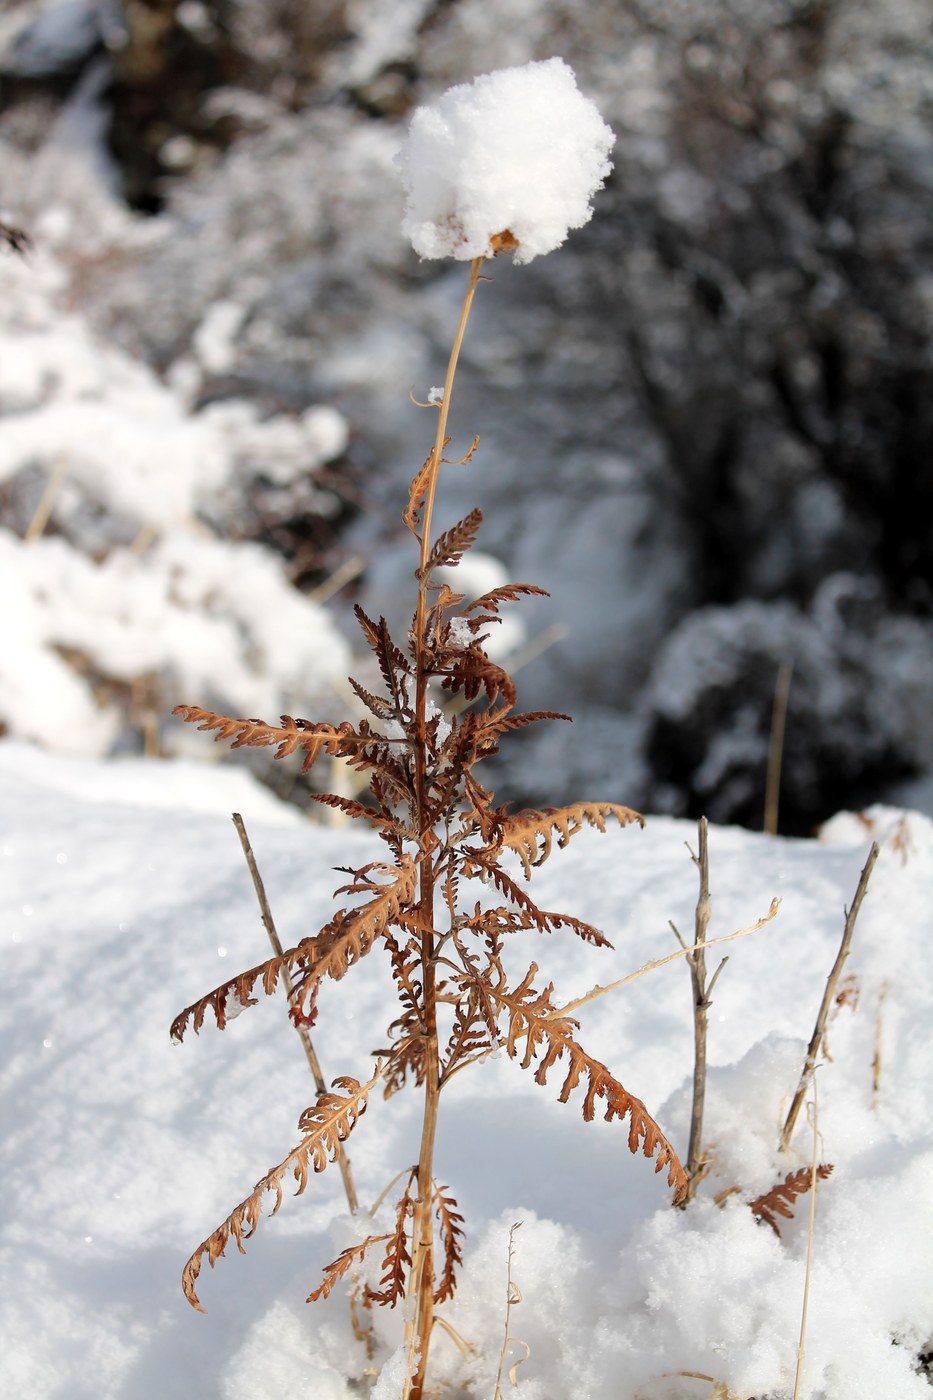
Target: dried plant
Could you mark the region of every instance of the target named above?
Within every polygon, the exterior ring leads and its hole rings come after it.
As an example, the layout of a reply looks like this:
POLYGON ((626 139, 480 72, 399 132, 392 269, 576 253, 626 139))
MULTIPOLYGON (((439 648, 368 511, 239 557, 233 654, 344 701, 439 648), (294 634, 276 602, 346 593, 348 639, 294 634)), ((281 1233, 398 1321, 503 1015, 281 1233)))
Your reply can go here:
POLYGON ((574 915, 541 909, 526 889, 528 876, 583 829, 643 823, 628 807, 599 801, 511 813, 478 778, 478 769, 508 734, 537 722, 567 718, 554 712, 517 712, 514 683, 484 648, 503 607, 542 590, 516 583, 471 599, 437 579, 437 570, 455 567, 476 538, 482 516, 477 509, 432 540, 430 527, 459 344, 484 260, 475 259, 447 377, 434 448, 413 481, 403 518, 420 546, 415 613, 403 648, 393 639, 385 621, 355 610, 365 639, 375 656, 382 684, 376 691, 350 681, 372 718, 335 725, 283 716, 278 725, 181 706, 179 716, 237 747, 272 746, 278 759, 297 758, 305 772, 324 754, 341 758, 368 777, 368 802, 323 793, 316 799, 373 828, 389 850, 387 859, 353 868, 339 892, 347 900, 320 932, 224 982, 183 1010, 171 1028, 176 1040, 211 1019, 222 1029, 231 1015, 291 978, 291 1017, 311 1026, 326 981, 340 981, 377 946, 387 955, 398 996, 399 1010, 369 1077, 343 1076, 301 1116, 302 1140, 198 1247, 183 1272, 186 1296, 199 1309, 196 1282, 205 1258, 213 1266, 233 1241, 240 1251, 257 1227, 266 1195, 278 1211, 288 1178, 303 1192, 312 1174, 326 1169, 358 1122, 377 1083, 388 1096, 410 1081, 424 1094, 423 1126, 418 1160, 406 1179, 392 1232, 371 1236, 334 1259, 311 1298, 325 1297, 370 1249, 382 1251, 380 1285, 367 1291, 369 1302, 391 1307, 410 1298, 411 1396, 421 1396, 435 1307, 454 1295, 462 1251, 462 1219, 453 1196, 433 1179, 433 1156, 440 1095, 453 1076, 501 1046, 543 1085, 553 1082, 563 1103, 579 1090, 583 1117, 626 1120, 629 1149, 649 1157, 680 1200, 687 1182, 673 1147, 641 1101, 577 1039, 578 1021, 561 1010, 551 983, 540 981, 534 960, 517 983, 506 970, 503 948, 517 933, 561 930, 596 947, 610 947, 601 931, 574 915), (469 708, 447 718, 441 702, 461 696, 469 708), (466 885, 479 881, 492 898, 466 898, 466 885))
MULTIPOLYGON (((780 1229, 777 1218, 791 1219, 797 1198, 811 1189, 813 1175, 810 1166, 787 1173, 783 1182, 775 1184, 770 1190, 749 1203, 752 1213, 760 1220, 766 1223, 780 1236, 780 1229)), ((833 1164, 817 1164, 815 1171, 816 1178, 826 1180, 833 1171, 833 1164)))
MULTIPOLYGON (((584 829, 644 824, 636 812, 615 803, 591 801, 512 813, 479 779, 478 769, 509 734, 538 722, 568 718, 552 711, 518 712, 514 681, 485 648, 504 607, 543 590, 515 583, 469 598, 447 580, 476 541, 483 517, 477 508, 435 536, 432 521, 456 369, 467 321, 486 257, 510 251, 520 264, 556 246, 589 216, 589 199, 608 171, 612 134, 578 90, 567 66, 557 59, 485 77, 445 95, 443 122, 415 113, 402 172, 408 187, 407 227, 418 253, 469 261, 470 276, 442 390, 432 390, 429 403, 438 410, 434 445, 411 484, 403 519, 418 545, 413 622, 400 646, 383 620, 355 611, 381 680, 349 683, 369 717, 333 724, 282 716, 278 725, 181 706, 179 716, 237 747, 272 747, 277 759, 296 758, 305 773, 324 755, 345 761, 364 780, 366 801, 325 793, 315 800, 374 830, 388 849, 387 859, 349 868, 341 906, 321 931, 221 984, 182 1011, 171 1029, 177 1040, 212 1019, 221 1030, 232 1015, 286 984, 295 1024, 313 1025, 326 983, 341 980, 378 947, 388 959, 399 1005, 368 1078, 343 1075, 300 1117, 301 1141, 196 1249, 184 1270, 184 1293, 200 1309, 196 1285, 205 1258, 213 1266, 233 1240, 240 1251, 257 1228, 266 1196, 277 1212, 289 1178, 302 1194, 311 1176, 337 1159, 378 1084, 388 1096, 410 1083, 423 1094, 423 1117, 417 1163, 406 1173, 392 1228, 355 1244, 328 1265, 311 1299, 325 1297, 372 1251, 381 1258, 378 1286, 363 1286, 363 1301, 392 1308, 406 1299, 407 1378, 402 1397, 422 1398, 436 1307, 453 1297, 462 1258, 463 1221, 453 1194, 434 1179, 433 1159, 440 1097, 453 1076, 501 1047, 565 1102, 578 1092, 583 1116, 626 1122, 629 1150, 650 1158, 680 1201, 688 1183, 673 1148, 642 1102, 577 1039, 578 1023, 531 960, 518 981, 506 969, 505 946, 517 934, 560 930, 595 947, 610 947, 603 933, 581 918, 540 908, 526 888, 533 871, 584 829), (467 897, 469 881, 484 886, 484 898, 467 897), (510 139, 516 123, 524 128, 522 143, 510 139)), ((476 438, 461 463, 472 460, 476 438)))

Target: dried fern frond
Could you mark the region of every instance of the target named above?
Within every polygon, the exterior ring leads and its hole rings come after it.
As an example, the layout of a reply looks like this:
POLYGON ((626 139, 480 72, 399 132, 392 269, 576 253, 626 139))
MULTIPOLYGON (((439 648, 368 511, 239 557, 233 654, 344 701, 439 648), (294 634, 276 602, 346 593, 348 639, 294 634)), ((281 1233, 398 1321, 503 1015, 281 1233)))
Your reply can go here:
POLYGON ((475 643, 466 648, 442 650, 435 654, 428 673, 439 679, 442 688, 455 694, 462 691, 465 701, 474 701, 483 690, 490 706, 500 699, 509 709, 516 703, 517 693, 513 680, 505 670, 491 661, 479 645, 475 643))
POLYGON ((394 1308, 399 1301, 405 1298, 406 1280, 411 1264, 411 1256, 408 1243, 409 1222, 414 1212, 414 1200, 413 1189, 417 1176, 417 1169, 413 1167, 409 1173, 404 1192, 396 1207, 396 1226, 394 1231, 385 1237, 388 1242, 384 1260, 379 1289, 365 1288, 365 1296, 369 1301, 394 1308))
POLYGON ((491 590, 477 598, 461 609, 464 615, 478 610, 492 614, 496 614, 503 603, 517 601, 523 596, 550 596, 546 590, 532 585, 522 584, 508 584, 491 590))
POLYGON ((490 881, 500 893, 512 900, 516 910, 496 908, 480 912, 470 922, 470 926, 486 930, 495 927, 502 933, 535 927, 543 934, 564 926, 585 941, 597 946, 612 948, 612 944, 598 928, 573 916, 540 909, 525 889, 514 880, 490 856, 467 847, 463 851, 465 873, 490 881))
POLYGON ((441 1080, 447 1081, 458 1066, 462 1066, 466 1060, 482 1056, 497 1044, 497 1035, 493 1016, 493 1029, 490 1030, 486 1000, 475 988, 469 993, 460 999, 456 1005, 452 1030, 442 1059, 441 1080))
POLYGON ((322 1298, 326 1299, 336 1284, 349 1270, 356 1261, 362 1258, 370 1248, 391 1238, 387 1233, 379 1236, 371 1236, 362 1242, 348 1247, 333 1261, 324 1268, 324 1279, 320 1286, 309 1295, 306 1301, 310 1303, 322 1298))
POLYGON ((405 655, 393 642, 385 618, 381 617, 377 623, 370 618, 359 605, 354 605, 354 612, 366 640, 376 656, 383 679, 393 699, 396 709, 399 713, 406 705, 399 677, 406 677, 411 674, 411 667, 405 655))
POLYGON ((348 681, 352 689, 364 706, 370 710, 376 718, 386 722, 390 722, 399 718, 399 713, 396 706, 390 701, 367 690, 352 677, 348 677, 348 681))
POLYGON ((456 1270, 463 1264, 462 1241, 464 1233, 462 1227, 464 1218, 457 1208, 458 1202, 448 1192, 449 1188, 434 1183, 434 1196, 436 1213, 443 1249, 444 1264, 439 1283, 434 1293, 434 1303, 441 1303, 453 1297, 456 1289, 456 1270))
POLYGON ((633 1155, 639 1152, 655 1162, 655 1172, 668 1168, 667 1182, 674 1190, 674 1204, 680 1203, 687 1190, 686 1174, 672 1145, 640 1100, 631 1095, 610 1073, 606 1066, 586 1053, 572 1036, 578 1025, 571 1017, 562 1017, 552 1003, 552 984, 539 991, 532 985, 538 967, 533 962, 519 987, 512 992, 502 983, 492 989, 492 994, 508 1012, 509 1023, 505 1047, 510 1057, 517 1058, 519 1042, 524 1039, 525 1045, 520 1067, 527 1068, 537 1059, 535 1081, 543 1086, 556 1062, 567 1060, 566 1073, 559 1095, 559 1102, 567 1102, 572 1092, 583 1082, 586 1086, 583 1107, 583 1121, 593 1121, 597 1099, 605 1103, 605 1120, 629 1118, 628 1146, 633 1155))
POLYGON ((526 878, 531 878, 532 867, 540 866, 551 855, 553 838, 556 832, 558 848, 564 848, 575 834, 588 824, 605 833, 607 818, 614 818, 622 828, 633 822, 644 828, 644 818, 632 809, 612 803, 599 802, 595 803, 580 802, 567 806, 558 808, 526 809, 503 820, 501 843, 518 855, 522 862, 526 878))
POLYGON ((258 719, 237 719, 193 706, 180 705, 173 710, 173 714, 205 731, 217 731, 215 741, 232 740, 231 748, 276 746, 275 759, 282 759, 300 751, 305 755, 301 772, 308 772, 322 752, 335 756, 349 757, 356 754, 375 737, 385 740, 385 736, 374 736, 366 731, 357 732, 348 721, 337 726, 295 719, 287 715, 281 716, 281 725, 275 726, 258 719))
POLYGON ((232 1236, 240 1253, 245 1253, 242 1243, 254 1234, 261 1218, 263 1198, 271 1192, 275 1198, 271 1214, 275 1214, 283 1203, 283 1182, 291 1175, 297 1183, 295 1194, 300 1196, 306 1188, 311 1172, 320 1173, 337 1157, 339 1145, 344 1142, 365 1110, 369 1093, 382 1074, 383 1067, 379 1063, 372 1078, 363 1085, 349 1075, 333 1080, 334 1087, 344 1089, 344 1093, 326 1093, 300 1117, 299 1128, 307 1134, 299 1145, 257 1183, 252 1192, 194 1252, 184 1267, 182 1279, 184 1293, 190 1304, 199 1311, 206 1312, 196 1294, 195 1286, 205 1255, 212 1268, 224 1254, 232 1236))
POLYGON ((437 538, 430 552, 423 570, 419 570, 419 577, 426 577, 436 569, 455 566, 474 543, 483 519, 482 511, 475 507, 467 516, 437 538))
MULTIPOLYGON (((410 487, 408 504, 403 516, 404 522, 420 541, 419 529, 421 513, 430 481, 435 468, 437 452, 433 450, 428 455, 412 482, 410 487)), ((441 453, 449 445, 451 438, 445 437, 440 447, 441 453)))
POLYGON ((557 721, 572 722, 572 717, 562 712, 546 711, 521 712, 513 715, 505 714, 497 711, 488 713, 479 720, 477 738, 479 743, 486 741, 488 736, 498 736, 544 721, 557 721))
MULTIPOLYGON (((780 1216, 786 1219, 792 1218, 794 1205, 798 1197, 810 1190, 812 1181, 812 1172, 810 1167, 804 1167, 787 1174, 783 1182, 775 1185, 770 1190, 749 1203, 749 1208, 758 1219, 767 1223, 780 1238, 780 1230, 776 1217, 780 1216)), ((833 1164, 819 1164, 816 1169, 817 1178, 824 1181, 833 1172, 833 1164)))
POLYGON ((412 829, 387 811, 381 813, 359 801, 338 794, 328 793, 310 793, 309 799, 342 812, 352 819, 366 821, 383 836, 395 838, 391 843, 395 849, 395 840, 414 840, 416 836, 412 829))
POLYGON ((375 898, 357 909, 343 909, 316 935, 303 940, 298 945, 226 981, 183 1010, 172 1023, 171 1034, 174 1040, 181 1041, 190 1023, 198 1034, 208 1011, 212 1012, 219 1029, 224 1029, 234 1007, 236 1014, 247 1006, 257 1004, 252 994, 259 983, 266 996, 274 992, 285 968, 298 973, 294 986, 293 1014, 308 1020, 304 1005, 311 990, 326 976, 338 981, 345 975, 349 967, 370 951, 376 940, 414 903, 418 873, 411 857, 403 857, 400 866, 370 865, 357 872, 355 882, 337 892, 377 892, 375 898), (388 884, 379 885, 369 877, 373 871, 388 875, 388 884))

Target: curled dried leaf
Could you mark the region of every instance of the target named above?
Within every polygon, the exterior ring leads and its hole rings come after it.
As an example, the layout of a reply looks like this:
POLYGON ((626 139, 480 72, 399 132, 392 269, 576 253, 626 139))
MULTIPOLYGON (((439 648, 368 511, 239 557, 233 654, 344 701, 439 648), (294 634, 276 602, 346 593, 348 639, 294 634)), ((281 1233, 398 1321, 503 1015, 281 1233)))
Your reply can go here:
POLYGON ((522 862, 526 878, 531 878, 532 867, 541 865, 551 855, 553 839, 556 833, 558 848, 564 848, 575 834, 589 825, 605 833, 607 818, 615 819, 622 828, 634 822, 644 828, 644 818, 633 810, 615 803, 596 802, 579 802, 568 806, 538 810, 527 809, 505 818, 502 824, 501 844, 515 852, 522 862))

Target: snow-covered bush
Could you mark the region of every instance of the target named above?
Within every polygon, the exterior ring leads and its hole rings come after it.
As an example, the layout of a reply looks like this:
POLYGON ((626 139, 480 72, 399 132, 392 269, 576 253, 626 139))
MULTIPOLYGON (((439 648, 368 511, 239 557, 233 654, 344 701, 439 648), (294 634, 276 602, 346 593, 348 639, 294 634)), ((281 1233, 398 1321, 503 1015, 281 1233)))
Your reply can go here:
POLYGON ((346 669, 348 649, 321 608, 295 590, 279 555, 248 538, 275 530, 277 517, 329 520, 343 508, 334 490, 314 487, 316 469, 342 456, 347 444, 347 423, 332 407, 315 405, 300 415, 264 417, 252 402, 233 399, 196 407, 203 373, 221 368, 225 345, 236 327, 217 310, 205 325, 187 361, 175 363, 173 386, 161 382, 149 367, 97 337, 81 315, 63 310, 68 278, 54 254, 36 252, 24 260, 8 254, 0 261, 0 565, 6 604, 0 622, 0 723, 6 731, 64 751, 99 754, 145 746, 151 751, 172 752, 179 746, 177 727, 164 725, 171 707, 194 688, 225 705, 277 714, 310 700, 329 713, 346 669))

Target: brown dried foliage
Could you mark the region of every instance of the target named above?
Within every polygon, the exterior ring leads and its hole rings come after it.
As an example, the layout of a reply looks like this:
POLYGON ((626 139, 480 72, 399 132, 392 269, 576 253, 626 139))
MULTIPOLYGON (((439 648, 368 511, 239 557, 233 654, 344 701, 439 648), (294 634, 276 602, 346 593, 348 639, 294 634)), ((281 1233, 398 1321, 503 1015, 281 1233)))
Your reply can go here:
MULTIPOLYGON (((305 772, 323 755, 343 759, 369 780, 366 801, 320 793, 315 799, 374 829, 392 859, 356 867, 338 892, 349 900, 324 927, 281 954, 231 978, 184 1009, 171 1026, 176 1040, 212 1019, 222 1030, 231 1015, 276 990, 287 967, 294 982, 293 1017, 311 1023, 319 997, 377 947, 387 955, 399 1002, 375 1074, 366 1084, 346 1077, 301 1117, 302 1141, 195 1251, 184 1272, 184 1288, 193 1306, 201 1307, 194 1288, 204 1257, 213 1265, 233 1238, 240 1250, 258 1225, 263 1197, 272 1192, 277 1211, 285 1177, 294 1176, 301 1194, 311 1172, 323 1170, 355 1125, 378 1078, 388 1096, 411 1082, 425 1093, 425 1123, 436 1121, 436 1099, 453 1075, 501 1046, 543 1086, 558 1076, 561 1103, 578 1091, 583 1118, 626 1121, 629 1150, 651 1159, 680 1200, 687 1182, 673 1147, 641 1101, 578 1041, 579 1023, 561 1012, 551 984, 536 986, 534 962, 517 986, 509 984, 504 947, 517 933, 566 931, 596 947, 611 947, 603 933, 585 920, 540 908, 525 887, 535 870, 585 828, 644 825, 640 815, 616 803, 590 801, 512 813, 478 780, 478 763, 496 752, 505 735, 542 721, 569 718, 553 711, 517 712, 513 679, 484 649, 503 607, 544 591, 528 584, 510 584, 469 600, 435 577, 436 569, 455 567, 476 539, 483 517, 477 509, 422 548, 417 577, 418 605, 404 649, 395 643, 385 621, 355 610, 364 638, 374 657, 373 677, 350 684, 370 718, 335 725, 283 716, 277 725, 183 705, 177 715, 237 747, 272 747, 276 759, 297 758, 305 772), (477 880, 493 893, 492 903, 467 899, 464 885, 477 880), (468 708, 443 715, 444 696, 460 696, 468 708)), ((463 1248, 463 1220, 453 1195, 432 1176, 433 1128, 425 1128, 420 1156, 396 1209, 395 1229, 351 1246, 329 1265, 311 1300, 326 1297, 375 1245, 385 1245, 379 1286, 364 1288, 365 1301, 391 1307, 417 1288, 422 1371, 433 1306, 453 1297, 463 1248)), ((413 480, 404 520, 416 536, 432 506, 440 445, 413 480)))
MULTIPOLYGON (((798 1197, 810 1190, 812 1181, 812 1172, 810 1167, 804 1167, 787 1174, 783 1182, 776 1184, 767 1192, 750 1202, 750 1209, 759 1220, 767 1223, 779 1237, 780 1229, 776 1216, 789 1219, 793 1217, 793 1208, 798 1197)), ((817 1178, 824 1181, 833 1171, 833 1164, 819 1164, 816 1169, 817 1178)))
POLYGON ((300 1195, 306 1189, 310 1172, 321 1173, 336 1157, 339 1144, 345 1140, 366 1108, 368 1094, 382 1073, 380 1065, 372 1079, 363 1085, 347 1075, 334 1081, 334 1086, 343 1089, 344 1093, 326 1093, 300 1116, 298 1127, 307 1134, 284 1160, 262 1177, 248 1197, 237 1206, 220 1226, 200 1244, 186 1264, 183 1273, 183 1288, 188 1301, 199 1311, 205 1311, 195 1291, 195 1284, 205 1255, 211 1267, 223 1256, 232 1236, 240 1253, 244 1253, 243 1242, 255 1232, 262 1212, 263 1198, 270 1193, 275 1197, 271 1213, 276 1214, 283 1201, 283 1184, 290 1175, 297 1182, 295 1194, 300 1195))

